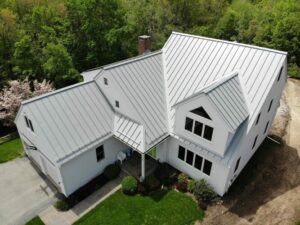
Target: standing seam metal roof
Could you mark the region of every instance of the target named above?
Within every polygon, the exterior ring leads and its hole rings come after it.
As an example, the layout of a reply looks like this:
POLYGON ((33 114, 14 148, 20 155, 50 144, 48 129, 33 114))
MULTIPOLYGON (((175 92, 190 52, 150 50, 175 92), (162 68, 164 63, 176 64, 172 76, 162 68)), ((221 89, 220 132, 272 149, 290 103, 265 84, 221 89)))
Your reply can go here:
POLYGON ((100 91, 96 83, 92 81, 68 87, 62 91, 60 90, 52 92, 44 96, 27 101, 22 104, 29 117, 34 117, 35 121, 34 123, 35 131, 39 133, 39 137, 43 140, 43 144, 48 146, 52 149, 52 153, 49 153, 51 161, 56 162, 60 161, 100 139, 104 138, 112 133, 114 116, 113 111, 100 91))
POLYGON ((115 125, 114 136, 133 148, 143 152, 143 148, 142 144, 143 140, 143 127, 139 124, 121 114, 116 114, 115 119, 115 125))
POLYGON ((286 53, 274 50, 231 42, 173 32, 161 51, 156 52, 112 64, 84 72, 84 76, 94 81, 81 83, 23 102, 22 107, 35 118, 36 122, 35 126, 43 142, 53 150, 48 156, 54 161, 64 161, 69 157, 112 135, 137 149, 142 149, 142 143, 145 138, 145 151, 170 134, 176 137, 173 133, 174 117, 175 111, 173 106, 185 100, 198 93, 203 92, 210 98, 220 112, 231 129, 235 131, 246 117, 256 117, 257 111, 275 74, 279 73, 280 67, 286 58, 286 53), (133 119, 115 112, 95 81, 104 74, 108 75, 128 101, 138 117, 133 119), (238 71, 238 75, 228 78, 225 77, 233 71, 238 71), (169 122, 172 126, 170 131, 168 126, 169 122))
MULTIPOLYGON (((240 90, 244 93, 246 104, 248 108, 250 118, 256 114, 257 108, 261 102, 273 76, 278 73, 282 64, 286 57, 286 53, 284 52, 231 42, 214 39, 191 35, 173 32, 163 48, 165 59, 165 74, 167 82, 167 93, 169 97, 171 107, 180 102, 220 79, 233 71, 239 71, 240 83, 240 90)), ((174 127, 174 120, 175 110, 170 108, 171 123, 174 127)), ((225 93, 223 88, 218 92, 211 98, 216 98, 221 94, 225 93)), ((240 117, 237 114, 232 116, 240 117)))
MULTIPOLYGON (((97 79, 101 82, 102 75, 109 77, 110 81, 115 83, 118 87, 118 89, 122 94, 131 104, 132 109, 137 113, 138 118, 135 118, 145 129, 146 150, 154 143, 167 133, 168 133, 167 116, 166 112, 167 112, 165 97, 164 82, 162 59, 162 51, 151 53, 140 57, 136 57, 131 60, 128 60, 106 66, 103 67, 104 71, 97 79)), ((124 132, 123 135, 127 135, 124 132)))

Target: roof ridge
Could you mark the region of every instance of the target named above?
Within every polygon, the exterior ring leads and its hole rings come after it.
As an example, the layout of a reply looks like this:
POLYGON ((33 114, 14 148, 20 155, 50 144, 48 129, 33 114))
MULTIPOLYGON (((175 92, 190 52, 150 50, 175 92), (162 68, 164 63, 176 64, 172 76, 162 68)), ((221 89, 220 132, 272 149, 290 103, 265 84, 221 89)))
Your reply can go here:
POLYGON ((52 91, 42 95, 31 98, 22 102, 21 105, 25 105, 42 99, 54 95, 58 94, 62 92, 67 91, 74 88, 78 88, 77 87, 92 83, 95 83, 95 81, 93 80, 90 81, 82 82, 75 84, 62 88, 52 91))
POLYGON ((227 75, 226 75, 215 81, 202 88, 200 91, 207 94, 208 93, 216 88, 217 88, 221 85, 227 82, 238 75, 239 73, 238 71, 234 71, 232 72, 227 75))
POLYGON ((162 51, 160 48, 159 50, 152 52, 147 53, 147 54, 135 56, 130 58, 119 61, 109 64, 105 65, 100 68, 107 69, 114 68, 114 67, 122 65, 133 62, 147 58, 162 53, 162 51))
MULTIPOLYGON (((105 70, 113 68, 133 62, 140 60, 157 55, 157 54, 161 54, 163 53, 162 49, 159 49, 159 50, 142 55, 140 55, 126 59, 116 62, 98 67, 98 69, 103 69, 92 79, 95 80, 96 80, 99 75, 100 75, 103 70, 105 70)), ((81 73, 88 72, 86 71, 85 71, 81 73)))
POLYGON ((219 39, 209 37, 205 37, 203 36, 190 34, 173 31, 172 30, 172 34, 186 36, 191 37, 208 40, 217 42, 221 42, 229 44, 238 45, 240 46, 252 48, 267 51, 269 51, 281 54, 287 55, 288 53, 284 51, 277 50, 269 48, 263 47, 258 46, 250 44, 246 44, 238 42, 231 41, 219 39))

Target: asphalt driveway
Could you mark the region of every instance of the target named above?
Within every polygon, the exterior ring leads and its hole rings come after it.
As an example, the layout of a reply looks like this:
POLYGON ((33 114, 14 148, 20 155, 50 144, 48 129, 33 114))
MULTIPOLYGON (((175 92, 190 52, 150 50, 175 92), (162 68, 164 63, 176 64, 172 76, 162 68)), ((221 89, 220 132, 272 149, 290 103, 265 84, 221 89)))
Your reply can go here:
POLYGON ((0 165, 0 225, 22 225, 31 218, 50 205, 55 201, 55 192, 38 173, 27 158, 20 158, 0 165))

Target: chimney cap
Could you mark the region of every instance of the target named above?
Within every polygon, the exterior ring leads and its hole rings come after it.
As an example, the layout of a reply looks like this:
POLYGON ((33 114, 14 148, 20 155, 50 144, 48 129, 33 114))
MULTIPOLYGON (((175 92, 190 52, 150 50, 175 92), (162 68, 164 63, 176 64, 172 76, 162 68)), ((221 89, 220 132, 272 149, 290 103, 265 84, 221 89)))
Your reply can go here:
POLYGON ((146 35, 142 35, 138 37, 140 38, 138 39, 150 39, 150 36, 146 35))

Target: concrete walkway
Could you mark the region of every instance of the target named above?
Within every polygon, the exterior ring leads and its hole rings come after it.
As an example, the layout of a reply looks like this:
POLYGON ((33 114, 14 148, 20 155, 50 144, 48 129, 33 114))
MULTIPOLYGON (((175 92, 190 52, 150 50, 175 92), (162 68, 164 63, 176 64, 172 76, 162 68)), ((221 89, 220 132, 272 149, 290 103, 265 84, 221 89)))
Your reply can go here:
POLYGON ((0 200, 0 225, 22 225, 36 215, 42 210, 52 205, 55 200, 55 193, 46 182, 33 167, 28 159, 24 157, 24 158, 17 159, 6 163, 0 164, 0 200))
POLYGON ((61 212, 57 210, 52 206, 49 207, 39 214, 39 215, 43 222, 47 225, 71 225, 81 217, 87 213, 92 209, 111 195, 121 188, 120 182, 124 176, 122 172, 118 178, 114 180, 109 182, 102 187, 98 190, 66 212, 61 212))

